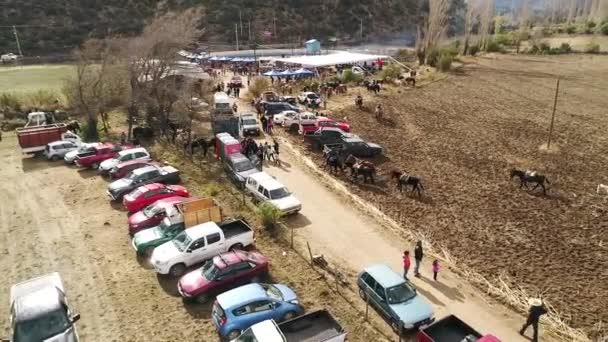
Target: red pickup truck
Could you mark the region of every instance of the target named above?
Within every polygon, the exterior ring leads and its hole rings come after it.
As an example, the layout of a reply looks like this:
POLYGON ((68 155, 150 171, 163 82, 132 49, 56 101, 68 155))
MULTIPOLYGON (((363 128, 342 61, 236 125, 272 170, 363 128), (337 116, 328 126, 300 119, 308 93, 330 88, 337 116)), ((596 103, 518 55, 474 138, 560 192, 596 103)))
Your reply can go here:
POLYGON ((419 332, 416 339, 417 342, 497 342, 501 342, 498 338, 492 335, 483 335, 464 322, 454 315, 450 315, 428 326, 420 328, 419 332))
POLYGON ((96 169, 102 161, 112 158, 119 152, 124 148, 113 144, 106 143, 95 147, 94 153, 86 156, 76 158, 75 163, 78 167, 92 168, 96 169))

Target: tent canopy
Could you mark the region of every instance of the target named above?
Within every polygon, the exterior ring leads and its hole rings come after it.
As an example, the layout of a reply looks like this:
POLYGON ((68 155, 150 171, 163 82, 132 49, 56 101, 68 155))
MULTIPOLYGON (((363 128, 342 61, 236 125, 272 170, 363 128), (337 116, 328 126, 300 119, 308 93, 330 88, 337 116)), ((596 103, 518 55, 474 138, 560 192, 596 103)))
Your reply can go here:
POLYGON ((269 71, 263 74, 266 76, 281 76, 283 75, 281 71, 277 70, 273 70, 269 71))
POLYGON ((297 69, 299 70, 294 71, 294 74, 299 75, 311 75, 315 74, 313 72, 309 70, 304 68, 297 69))
POLYGON ((385 59, 389 58, 388 56, 357 53, 356 53, 342 51, 326 55, 302 56, 287 58, 279 58, 275 61, 303 66, 304 67, 320 67, 341 64, 349 64, 370 61, 375 61, 379 59, 385 59))

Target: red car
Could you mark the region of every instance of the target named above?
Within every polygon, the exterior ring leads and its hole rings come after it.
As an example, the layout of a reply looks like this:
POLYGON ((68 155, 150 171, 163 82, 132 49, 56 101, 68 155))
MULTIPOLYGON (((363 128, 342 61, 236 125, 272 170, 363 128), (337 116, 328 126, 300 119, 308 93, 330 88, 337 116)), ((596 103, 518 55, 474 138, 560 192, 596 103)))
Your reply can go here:
POLYGON ((134 147, 132 146, 119 146, 108 143, 94 147, 94 154, 87 154, 84 156, 77 156, 75 163, 78 167, 92 168, 95 169, 100 165, 100 163, 108 159, 114 158, 116 154, 124 149, 129 149, 134 147))
POLYGON ((185 187, 177 185, 167 185, 159 183, 150 183, 152 184, 142 185, 123 197, 123 206, 130 212, 135 212, 161 199, 177 196, 182 197, 189 197, 189 193, 185 187))
POLYGON ((159 225, 166 216, 166 208, 170 206, 192 200, 196 200, 194 198, 190 198, 175 196, 161 199, 128 217, 129 234, 133 235, 139 231, 159 225))
POLYGON ((152 161, 134 160, 117 164, 116 166, 109 171, 110 179, 117 179, 124 178, 127 174, 136 169, 139 168, 152 165, 157 166, 162 166, 160 163, 152 161))
POLYGON ((213 259, 209 260, 201 267, 182 276, 178 283, 178 291, 185 299, 193 299, 200 303, 204 303, 208 301, 210 297, 236 287, 252 282, 258 282, 264 278, 268 272, 268 259, 257 251, 252 251, 248 252, 239 250, 235 250, 214 257, 213 259))
POLYGON ((317 120, 317 125, 319 128, 324 127, 334 127, 338 128, 347 133, 351 132, 350 131, 350 125, 346 122, 342 121, 338 121, 328 118, 320 118, 318 119, 317 120))

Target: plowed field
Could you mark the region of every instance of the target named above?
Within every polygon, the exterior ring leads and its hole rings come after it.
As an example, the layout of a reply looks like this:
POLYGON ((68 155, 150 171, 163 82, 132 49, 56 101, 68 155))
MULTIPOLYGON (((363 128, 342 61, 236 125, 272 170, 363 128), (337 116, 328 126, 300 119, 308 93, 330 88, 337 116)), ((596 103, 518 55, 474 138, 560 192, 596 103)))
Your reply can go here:
POLYGON ((574 326, 583 328, 593 336, 597 336, 597 321, 608 321, 608 215, 603 198, 595 193, 598 183, 608 184, 608 175, 605 169, 608 161, 608 95, 608 57, 571 56, 550 58, 501 56, 496 58, 480 58, 444 79, 413 90, 389 88, 376 97, 358 88, 350 90, 348 96, 330 99, 328 106, 336 117, 347 117, 357 134, 384 147, 386 157, 374 160, 380 169, 376 185, 362 184, 362 180, 351 186, 357 194, 376 204, 406 228, 421 231, 463 263, 490 278, 502 275, 513 285, 522 287, 532 294, 544 292, 546 297, 574 326), (535 170, 547 176, 551 183, 545 197, 540 189, 527 191, 509 179, 510 168, 535 170), (400 169, 422 178, 426 191, 422 198, 397 191, 388 174, 393 169, 400 169), (546 147, 557 76, 561 78, 553 141, 549 152, 546 147), (364 95, 367 110, 357 111, 351 103, 358 92, 364 95), (378 102, 384 104, 386 121, 375 120, 372 110, 378 102))

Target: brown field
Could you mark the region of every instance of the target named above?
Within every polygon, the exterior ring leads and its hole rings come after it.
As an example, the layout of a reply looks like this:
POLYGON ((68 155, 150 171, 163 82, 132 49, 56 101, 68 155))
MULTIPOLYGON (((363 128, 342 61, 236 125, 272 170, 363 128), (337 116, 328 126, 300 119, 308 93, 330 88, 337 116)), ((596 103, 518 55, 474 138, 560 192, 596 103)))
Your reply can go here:
POLYGON ((352 186, 354 192, 378 206, 407 229, 421 231, 440 246, 446 248, 456 259, 491 279, 502 275, 512 286, 519 286, 533 294, 542 292, 572 326, 585 329, 591 336, 599 336, 598 321, 608 321, 608 218, 605 201, 594 192, 599 183, 608 184, 608 176, 603 172, 607 162, 608 57, 588 56, 537 57, 493 56, 472 61, 444 79, 415 89, 389 89, 375 97, 360 89, 350 90, 347 97, 330 99, 328 105, 336 117, 348 117, 356 133, 385 147, 386 158, 376 161, 379 167, 379 182, 373 186, 360 183, 352 186), (520 190, 517 181, 509 181, 510 168, 532 169, 546 175, 551 182, 546 197, 538 188, 536 192, 520 190), (422 198, 399 193, 387 175, 392 168, 404 169, 422 179, 427 190, 422 198), (562 76, 553 139, 550 153, 543 146, 547 140, 557 75, 562 76), (365 95, 367 111, 357 111, 351 103, 358 91, 365 95), (387 120, 380 122, 373 117, 372 109, 378 101, 385 106, 387 120))

